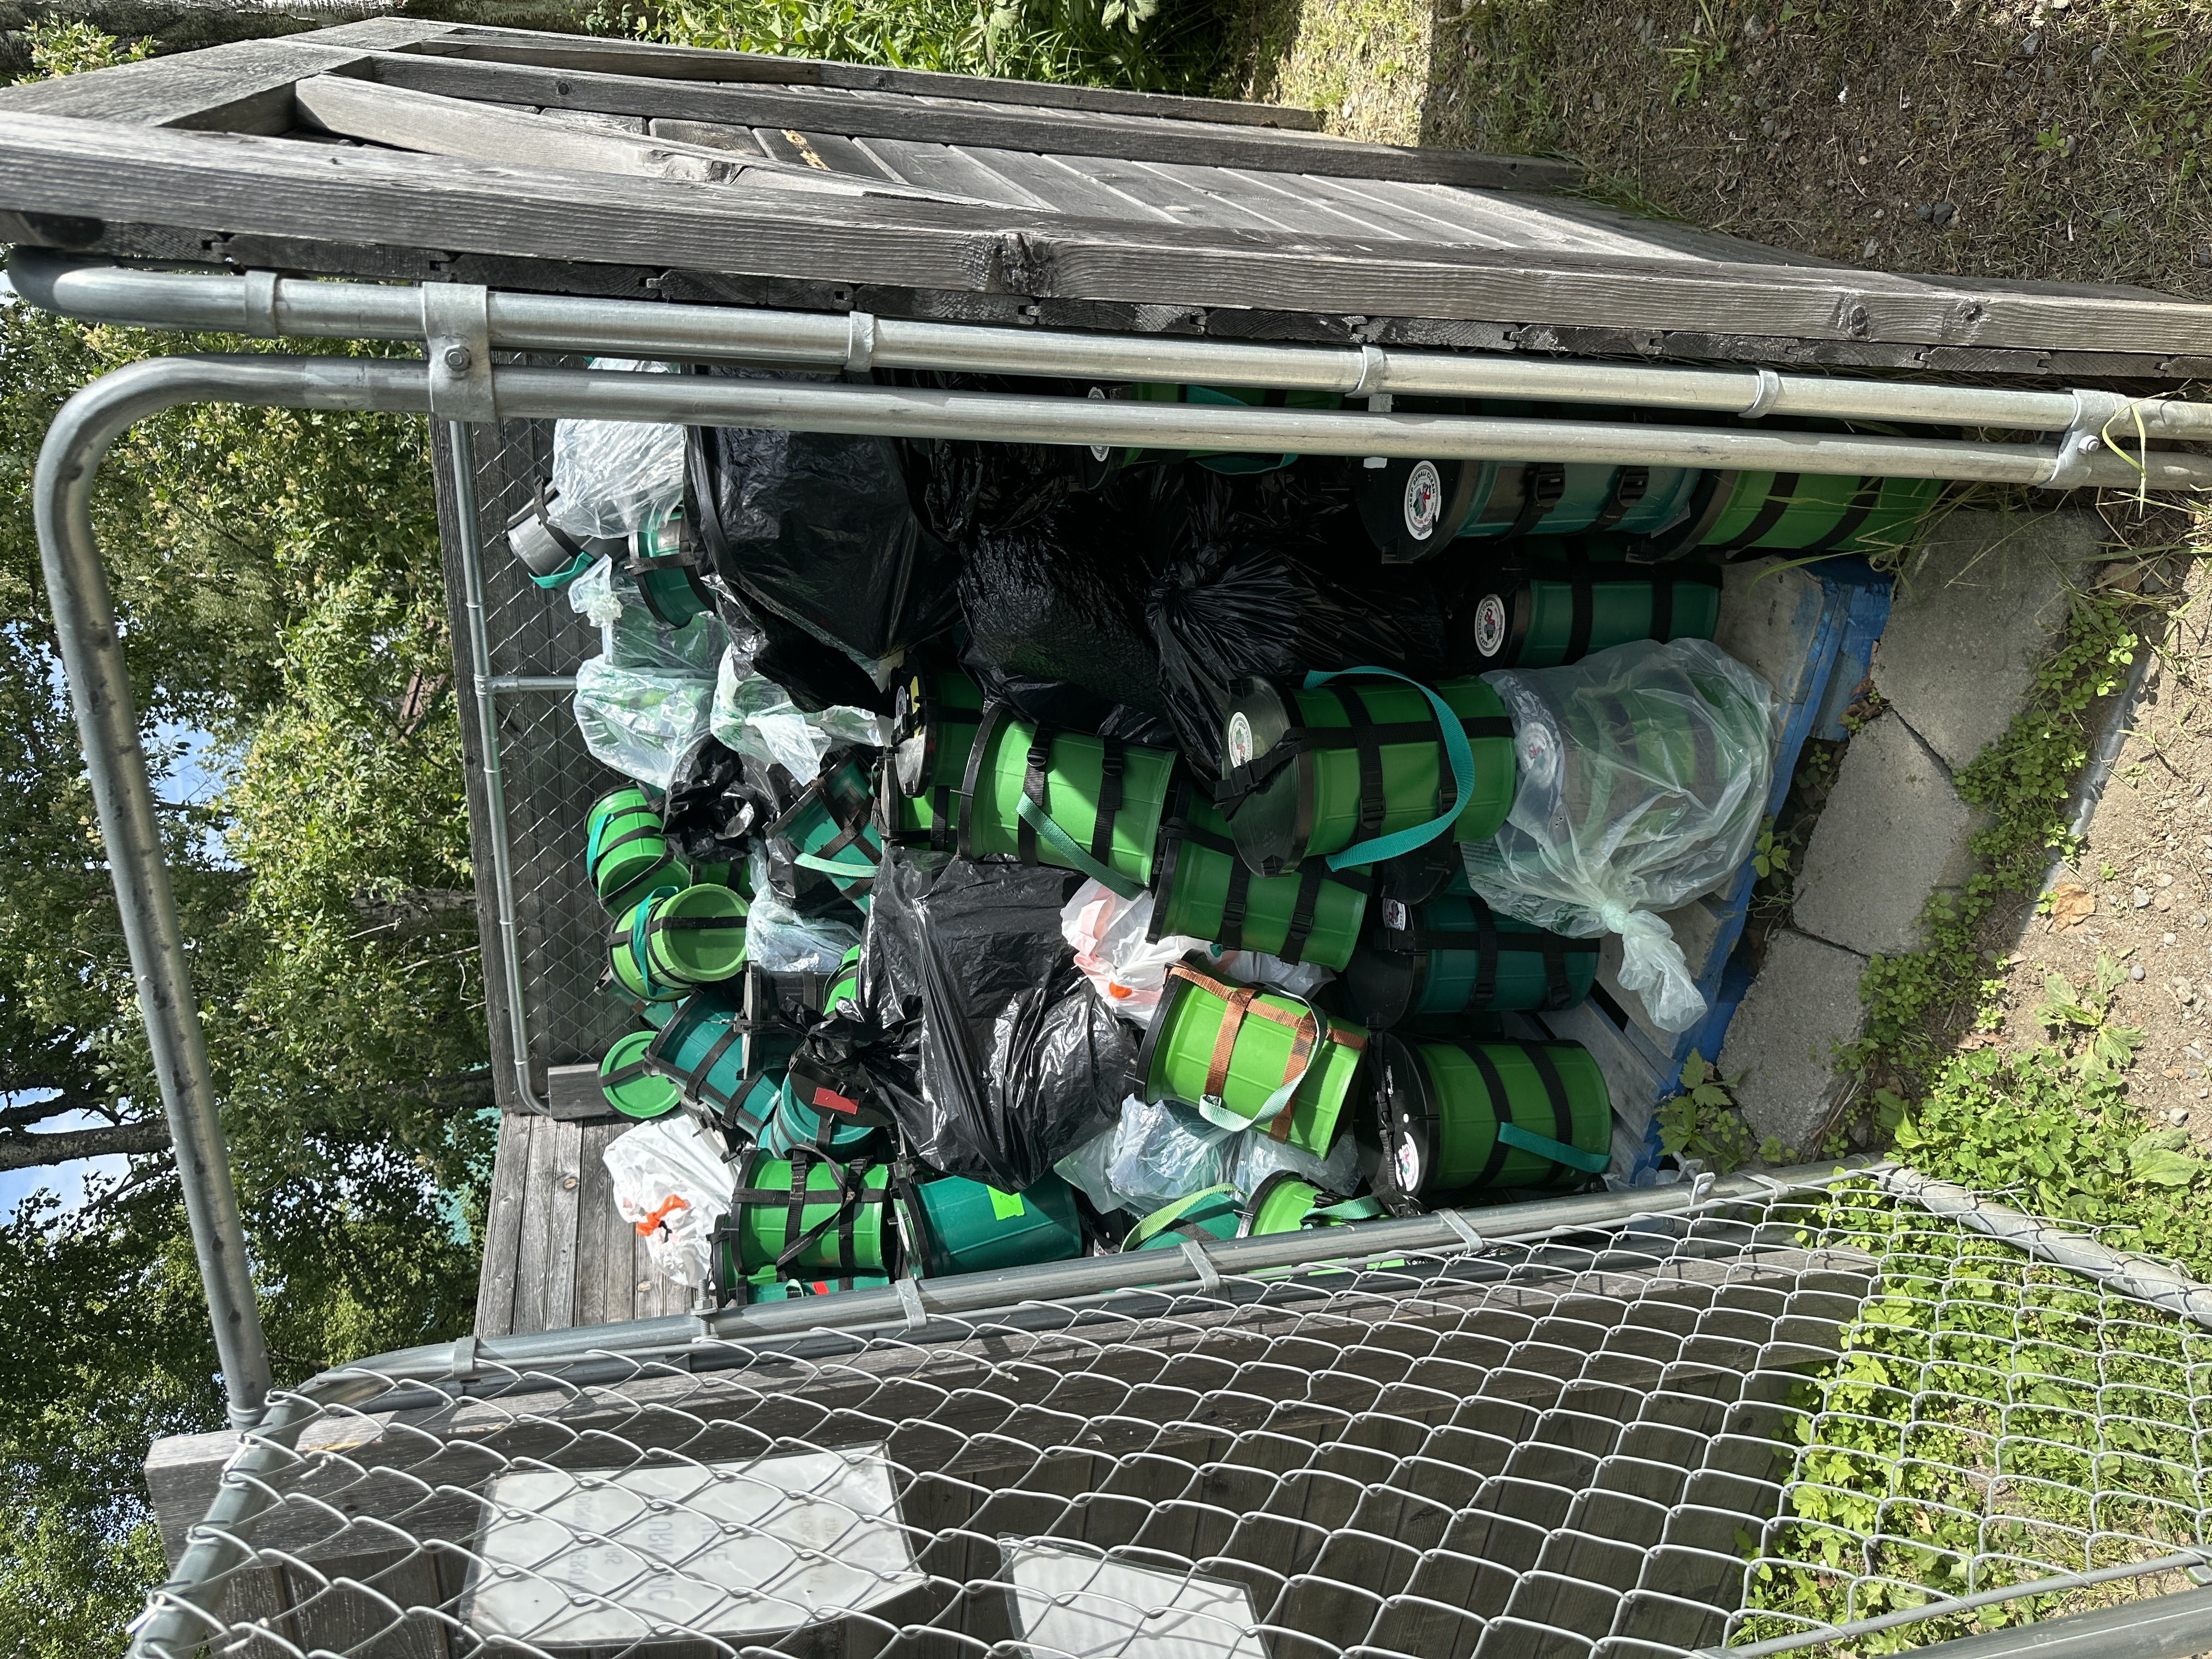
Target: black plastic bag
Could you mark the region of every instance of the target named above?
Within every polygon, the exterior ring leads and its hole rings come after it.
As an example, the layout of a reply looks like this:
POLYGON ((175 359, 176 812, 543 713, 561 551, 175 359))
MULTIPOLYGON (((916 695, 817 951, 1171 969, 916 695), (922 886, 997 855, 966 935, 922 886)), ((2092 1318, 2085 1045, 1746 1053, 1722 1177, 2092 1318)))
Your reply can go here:
POLYGON ((958 594, 970 637, 969 656, 1021 679, 1060 682, 1143 713, 1164 714, 1158 653, 1146 624, 1144 603, 1148 571, 1137 541, 1094 503, 1057 507, 1009 530, 978 537, 970 544, 958 594))
POLYGON ((1360 528, 1346 488, 1292 471, 1238 479, 1188 467, 1153 470, 1116 486, 1123 501, 1141 487, 1147 532, 1169 556, 1146 596, 1146 618, 1158 652, 1161 696, 1186 755, 1208 773, 1218 772, 1231 684, 1245 675, 1298 676, 1370 665, 1431 679, 1445 670, 1444 629, 1434 580, 1419 568, 1383 565, 1360 528))
MULTIPOLYGON (((686 429, 687 475, 691 495, 700 509, 699 527, 717 574, 757 611, 772 611, 861 662, 874 662, 941 631, 957 619, 957 554, 921 524, 910 494, 905 453, 898 441, 884 437, 708 427, 686 429)), ((707 374, 745 378, 835 379, 831 376, 761 376, 756 372, 717 366, 707 374)))
POLYGON ((962 659, 961 667, 974 679, 987 702, 1007 702, 1027 721, 1085 735, 1117 738, 1140 746, 1172 750, 1178 744, 1175 730, 1164 717, 1129 708, 1065 682, 1016 677, 974 656, 972 651, 962 659))
POLYGON ((692 864, 740 861, 745 857, 752 833, 775 816, 770 798, 747 783, 745 760, 710 735, 693 744, 676 762, 664 809, 664 829, 678 853, 692 864))
POLYGON ((1057 1160, 1110 1124, 1128 1090, 1137 1048, 1133 1036, 1090 992, 1060 931, 1059 916, 1071 879, 1067 872, 1042 867, 983 864, 892 849, 877 878, 858 978, 858 1009, 840 1009, 809 1035, 794 1071, 842 1078, 896 1121, 912 1154, 942 1173, 970 1176, 1016 1193, 1042 1179, 1057 1160))
POLYGON ((717 612, 735 639, 749 633, 761 642, 750 659, 750 670, 780 686, 801 713, 815 714, 834 706, 858 707, 879 714, 890 713, 893 696, 845 653, 764 607, 756 610, 725 592, 717 597, 717 612))

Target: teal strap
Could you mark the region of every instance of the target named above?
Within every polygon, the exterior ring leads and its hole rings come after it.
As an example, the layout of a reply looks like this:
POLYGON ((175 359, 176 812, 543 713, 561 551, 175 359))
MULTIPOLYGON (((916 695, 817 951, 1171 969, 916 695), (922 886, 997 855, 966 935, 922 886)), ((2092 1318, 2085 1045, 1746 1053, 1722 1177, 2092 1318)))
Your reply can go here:
POLYGON ((1305 678, 1304 689, 1315 690, 1346 675, 1374 675, 1394 679, 1419 690, 1432 707, 1449 763, 1455 787, 1451 805, 1433 820, 1358 843, 1328 856, 1323 860, 1330 871, 1382 862, 1422 847, 1445 833, 1460 814, 1472 793, 1474 763, 1471 746, 1458 714, 1431 689, 1397 672, 1370 665, 1352 668, 1332 673, 1311 672, 1305 678))
POLYGON ((1249 1118, 1238 1114, 1214 1097, 1207 1097, 1198 1103, 1199 1115, 1217 1127, 1232 1129, 1255 1128, 1266 1131, 1271 1127, 1322 1060, 1329 1040, 1330 1021, 1310 1000, 1291 991, 1275 989, 1268 993, 1299 1005, 1315 1024, 1315 1041, 1298 1072, 1281 1083, 1249 1118))
POLYGON ((800 853, 794 856, 793 862, 799 866, 835 875, 843 875, 865 879, 872 878, 879 873, 878 866, 874 862, 864 861, 855 865, 809 853, 800 853))
POLYGON ((551 590, 563 587, 582 574, 599 556, 588 547, 580 550, 569 562, 556 571, 542 575, 532 574, 532 583, 543 589, 551 590))
POLYGON ((1386 1212, 1378 1198, 1370 1195, 1324 1206, 1318 1206, 1310 1209, 1302 1225, 1312 1225, 1317 1219, 1326 1224, 1335 1224, 1382 1217, 1386 1212))
POLYGON ((1088 851, 1081 847, 1042 809, 1024 793, 1017 803, 1018 816, 1071 867, 1097 880, 1124 900, 1133 900, 1146 890, 1144 886, 1092 858, 1088 851))
POLYGON ((1497 1139, 1504 1144, 1540 1156, 1560 1165, 1589 1174, 1601 1173, 1609 1166, 1610 1153, 1589 1153, 1547 1137, 1541 1136, 1512 1123, 1501 1123, 1496 1129, 1497 1139))
POLYGON ((652 914, 658 902, 681 890, 672 886, 656 890, 637 906, 630 933, 630 947, 634 962, 649 997, 655 990, 674 988, 658 981, 653 970, 647 939, 652 929, 652 914))
POLYGON ((1147 1240, 1175 1224, 1210 1200, 1236 1192, 1232 1185, 1224 1183, 1200 1190, 1172 1203, 1140 1220, 1124 1239, 1121 1249, 1125 1252, 1138 1249, 1147 1240))

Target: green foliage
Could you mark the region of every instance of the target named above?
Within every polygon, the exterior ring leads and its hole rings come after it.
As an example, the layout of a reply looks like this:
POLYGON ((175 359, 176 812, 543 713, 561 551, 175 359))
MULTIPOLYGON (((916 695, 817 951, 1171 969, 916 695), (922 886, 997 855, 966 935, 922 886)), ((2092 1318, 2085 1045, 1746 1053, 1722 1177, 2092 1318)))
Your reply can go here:
POLYGON ((894 68, 1188 93, 1206 92, 1224 48, 1217 9, 1194 0, 670 0, 664 4, 604 0, 586 22, 593 30, 695 46, 878 64, 894 68))
POLYGON ((153 44, 149 38, 124 46, 86 21, 47 18, 27 21, 21 33, 33 72, 20 78, 25 83, 143 60, 151 54, 153 44))
POLYGON ((1757 1142, 1718 1071, 1693 1049, 1680 1072, 1680 1091, 1659 1105, 1656 1114, 1664 1152, 1677 1158, 1701 1160, 1713 1173, 1725 1175, 1739 1169, 1759 1154, 1757 1142))
POLYGON ((1716 77, 1727 63, 1729 51, 1725 24, 1710 0, 1698 0, 1698 19, 1686 38, 1660 49, 1674 77, 1668 99, 1672 105, 1698 101, 1706 94, 1708 79, 1716 77))
MULTIPOLYGON (((471 884, 424 423, 405 416, 201 406, 149 418, 117 441, 93 501, 147 745, 277 1376, 286 1382, 363 1353, 441 1339, 466 1329, 477 1268, 471 1237, 489 1168, 488 1073, 474 929, 377 926, 375 901, 471 884), (219 787, 192 790, 173 766, 191 748, 219 787)), ((221 1426, 212 1340, 169 1158, 143 1157, 72 1212, 34 1198, 0 1226, 0 1620, 13 1651, 48 1657, 114 1650, 163 1562, 138 1471, 149 1437, 221 1426)), ((161 1112, 44 592, 27 483, 51 415, 76 386, 142 356, 276 348, 229 337, 158 336, 64 322, 18 303, 0 307, 0 472, 18 482, 0 501, 0 829, 9 854, 0 902, 0 1149, 35 1160, 39 1123, 65 1109, 125 1126, 161 1112)), ((45 26, 32 43, 40 66, 59 73, 139 57, 75 26, 45 26)))

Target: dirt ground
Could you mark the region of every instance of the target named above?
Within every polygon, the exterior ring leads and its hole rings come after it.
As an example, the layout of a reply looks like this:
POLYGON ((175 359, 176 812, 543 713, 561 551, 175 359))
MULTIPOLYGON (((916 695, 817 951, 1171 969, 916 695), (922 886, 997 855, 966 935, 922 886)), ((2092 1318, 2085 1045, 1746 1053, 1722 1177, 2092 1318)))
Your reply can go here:
POLYGON ((2212 8, 2197 0, 1246 0, 1232 91, 1325 109, 1334 130, 1364 138, 1568 155, 1588 167, 1596 193, 1817 256, 1898 270, 2139 284, 2212 299, 2212 8))
POLYGON ((2118 561, 2105 575, 2173 602, 2166 630, 2120 752, 2078 855, 2057 873, 2051 915, 2029 917, 2007 964, 2006 1019, 1997 1036, 2007 1047, 2031 1047, 2043 1036, 2034 1011, 2045 999, 2045 974, 2055 969, 2077 986, 2092 977, 2101 955, 2114 957, 2130 972, 2113 1005, 2116 1018, 2148 1034, 2129 1077, 2128 1092, 2138 1107, 2160 1125, 2187 1126, 2198 1143, 2212 1147, 2212 576, 2203 560, 2118 561))

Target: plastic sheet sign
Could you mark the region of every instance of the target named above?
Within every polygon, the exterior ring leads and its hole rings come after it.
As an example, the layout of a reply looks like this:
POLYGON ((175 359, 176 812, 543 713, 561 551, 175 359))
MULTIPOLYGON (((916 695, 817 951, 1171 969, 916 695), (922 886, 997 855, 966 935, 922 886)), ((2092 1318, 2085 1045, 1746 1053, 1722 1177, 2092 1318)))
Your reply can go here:
POLYGON ((468 1620, 481 1636, 507 1635, 538 1644, 623 1644, 669 1635, 750 1636, 785 1632, 815 1620, 874 1607, 922 1583, 898 1516, 891 1470, 880 1446, 738 1462, 605 1471, 532 1471, 501 1474, 491 1483, 468 1620))
POLYGON ((1040 1540, 1001 1540, 1001 1553, 1022 1650, 1033 1659, 1266 1659, 1249 1589, 1236 1583, 1142 1567, 1083 1549, 1040 1540))

